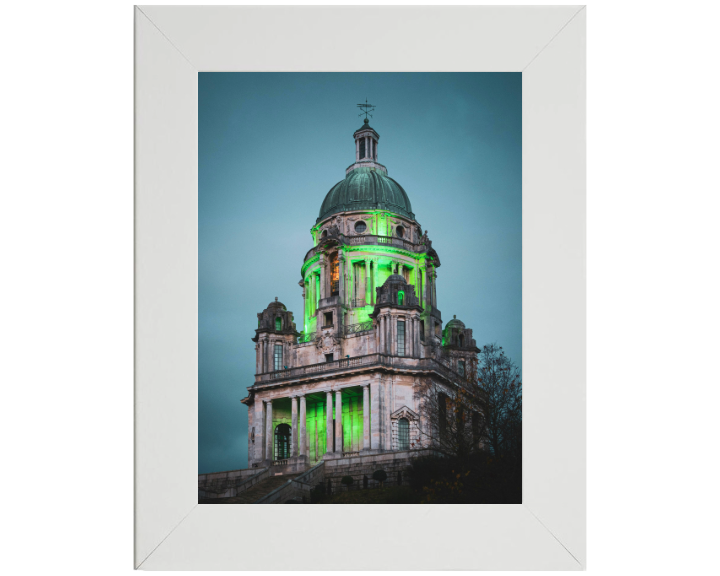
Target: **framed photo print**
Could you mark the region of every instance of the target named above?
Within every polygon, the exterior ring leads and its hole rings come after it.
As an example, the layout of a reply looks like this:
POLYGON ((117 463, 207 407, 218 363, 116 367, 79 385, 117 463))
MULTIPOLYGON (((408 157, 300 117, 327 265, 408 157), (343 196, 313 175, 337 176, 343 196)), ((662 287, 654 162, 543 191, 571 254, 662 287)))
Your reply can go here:
POLYGON ((585 11, 583 6, 493 7, 247 7, 138 6, 135 11, 136 113, 136 503, 135 566, 142 569, 295 570, 585 569, 585 11))

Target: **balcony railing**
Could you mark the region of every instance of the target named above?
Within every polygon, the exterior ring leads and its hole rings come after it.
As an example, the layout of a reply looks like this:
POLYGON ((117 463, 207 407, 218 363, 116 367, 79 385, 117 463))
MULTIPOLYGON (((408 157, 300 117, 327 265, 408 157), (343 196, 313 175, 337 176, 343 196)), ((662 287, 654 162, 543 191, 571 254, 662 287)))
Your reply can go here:
POLYGON ((432 369, 453 382, 465 379, 449 367, 431 358, 418 359, 414 358, 389 356, 384 354, 376 353, 368 355, 341 359, 322 363, 259 374, 255 378, 256 384, 262 384, 284 379, 297 378, 330 372, 358 368, 368 368, 374 366, 379 366, 423 370, 432 369))
POLYGON ((345 335, 369 331, 373 330, 373 322, 374 321, 370 320, 365 322, 357 324, 349 325, 344 326, 344 333, 345 335))
MULTIPOLYGON (((427 246, 424 244, 414 243, 408 240, 394 236, 390 236, 363 234, 364 235, 343 236, 345 244, 353 246, 362 245, 388 245, 404 249, 412 252, 421 253, 427 251, 427 246)), ((306 254, 304 261, 316 255, 318 251, 318 247, 313 247, 306 254)))

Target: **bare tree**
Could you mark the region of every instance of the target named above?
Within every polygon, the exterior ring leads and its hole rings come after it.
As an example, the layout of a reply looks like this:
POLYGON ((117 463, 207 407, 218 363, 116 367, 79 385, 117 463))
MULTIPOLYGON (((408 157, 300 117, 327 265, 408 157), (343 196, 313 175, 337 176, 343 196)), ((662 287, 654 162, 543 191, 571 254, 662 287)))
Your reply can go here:
POLYGON ((491 452, 498 456, 511 456, 519 458, 522 452, 522 385, 519 368, 507 357, 502 349, 495 344, 484 345, 479 356, 477 375, 478 384, 485 398, 485 408, 482 421, 482 436, 491 452))
POLYGON ((520 456, 522 448, 522 386, 519 369, 495 343, 483 347, 476 362, 469 362, 464 377, 459 377, 452 383, 442 383, 430 377, 421 378, 415 392, 416 402, 421 414, 419 432, 422 445, 429 447, 446 456, 464 456, 480 450, 486 450, 497 456, 520 456))
POLYGON ((452 383, 442 383, 430 377, 425 377, 420 380, 415 390, 416 405, 420 412, 420 420, 419 433, 421 444, 447 456, 464 456, 481 448, 483 429, 482 416, 484 409, 483 393, 476 383, 476 365, 471 362, 464 375, 460 376, 452 383))

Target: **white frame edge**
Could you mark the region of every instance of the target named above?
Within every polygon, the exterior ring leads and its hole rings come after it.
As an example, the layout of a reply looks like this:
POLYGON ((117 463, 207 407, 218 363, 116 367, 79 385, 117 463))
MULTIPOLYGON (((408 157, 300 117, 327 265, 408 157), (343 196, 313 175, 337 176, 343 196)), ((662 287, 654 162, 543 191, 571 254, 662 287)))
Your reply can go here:
MULTIPOLYGON (((586 549, 585 432, 585 10, 583 6, 449 7, 245 7, 152 6, 135 8, 136 212, 135 306, 136 326, 135 367, 135 566, 142 569, 309 570, 549 569, 584 570, 586 549), (523 505, 404 506, 402 530, 392 530, 392 538, 378 537, 389 523, 391 506, 345 506, 341 513, 347 527, 353 526, 353 549, 372 549, 372 554, 354 554, 349 566, 346 548, 350 530, 298 531, 284 544, 284 554, 272 554, 267 538, 280 521, 290 527, 307 520, 307 507, 279 507, 269 514, 264 506, 197 506, 197 71, 383 71, 523 71, 523 360, 525 399, 523 505), (355 28, 373 31, 369 52, 359 56, 346 40, 355 28), (322 534, 321 554, 307 554, 322 534)), ((337 507, 312 507, 314 526, 333 526, 338 513, 337 507)))

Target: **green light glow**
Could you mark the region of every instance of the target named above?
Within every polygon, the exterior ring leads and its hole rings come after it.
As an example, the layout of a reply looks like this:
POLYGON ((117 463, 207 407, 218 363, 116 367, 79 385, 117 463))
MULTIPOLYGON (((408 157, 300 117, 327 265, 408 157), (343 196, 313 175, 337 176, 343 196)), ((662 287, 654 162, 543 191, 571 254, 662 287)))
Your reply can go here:
POLYGON ((404 291, 398 291, 398 305, 402 306, 403 304, 404 306, 404 291))

